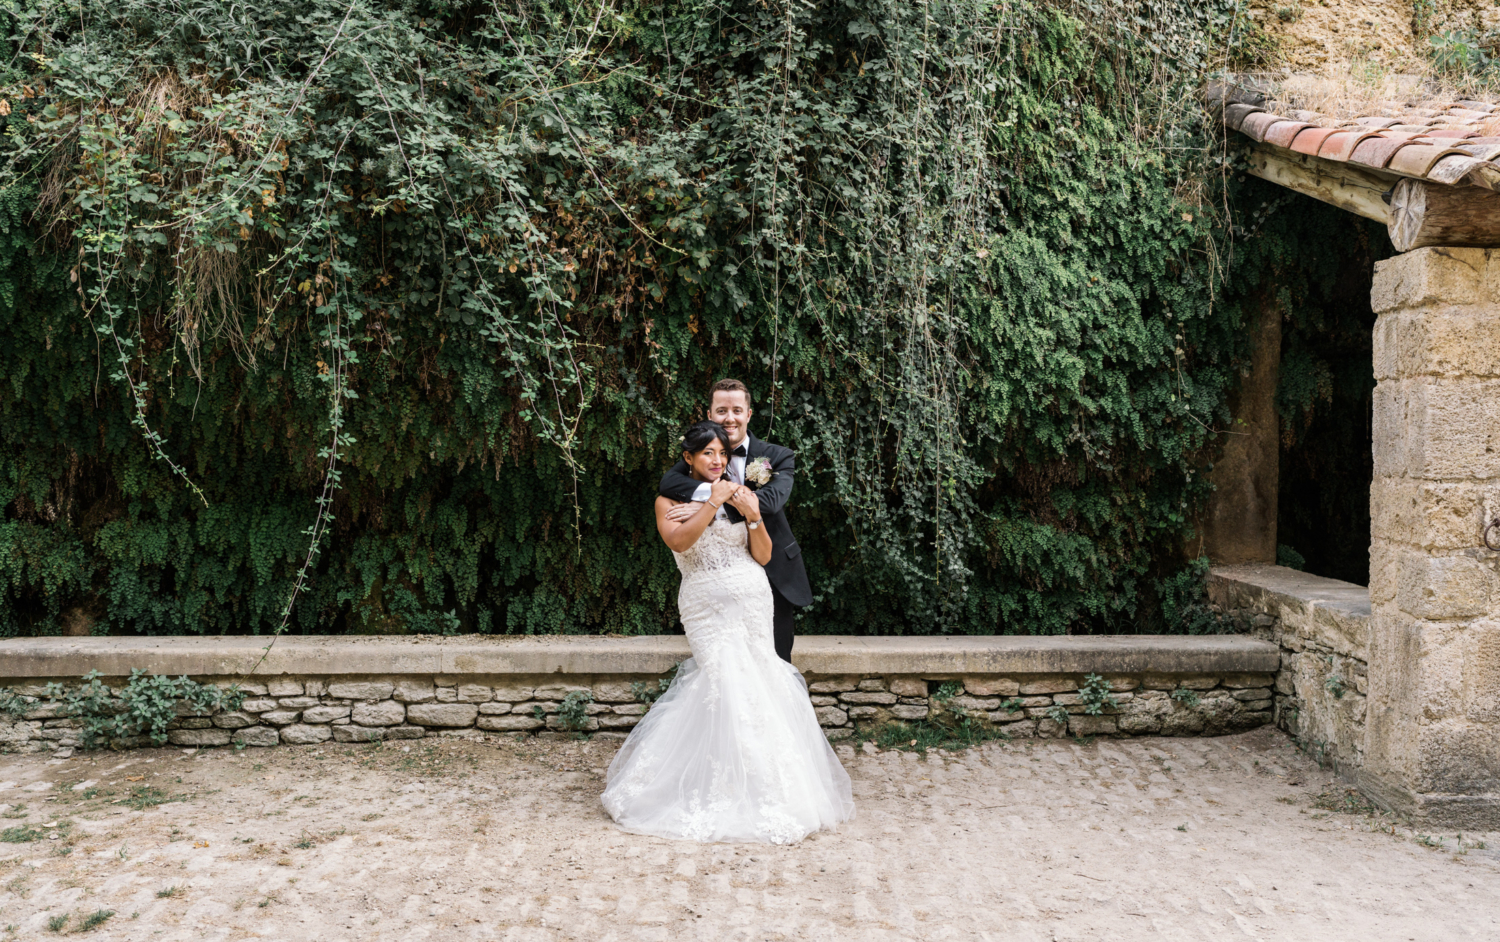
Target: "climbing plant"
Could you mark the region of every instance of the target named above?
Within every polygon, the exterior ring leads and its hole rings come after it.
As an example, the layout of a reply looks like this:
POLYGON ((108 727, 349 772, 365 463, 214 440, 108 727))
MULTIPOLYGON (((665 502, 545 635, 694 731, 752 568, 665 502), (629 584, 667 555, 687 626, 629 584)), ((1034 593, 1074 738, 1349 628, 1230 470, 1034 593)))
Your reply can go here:
POLYGON ((1237 3, 840 0, 540 0, 518 4, 421 0, 70 0, 6 0, 5 66, 0 78, 0 442, 0 632, 661 632, 673 628, 676 569, 651 527, 654 484, 712 379, 741 376, 757 395, 754 432, 798 449, 793 518, 818 596, 800 630, 891 633, 1182 630, 1183 546, 1239 363, 1241 308, 1261 280, 1254 227, 1237 218, 1234 162, 1194 95, 1204 76, 1261 47, 1237 3))

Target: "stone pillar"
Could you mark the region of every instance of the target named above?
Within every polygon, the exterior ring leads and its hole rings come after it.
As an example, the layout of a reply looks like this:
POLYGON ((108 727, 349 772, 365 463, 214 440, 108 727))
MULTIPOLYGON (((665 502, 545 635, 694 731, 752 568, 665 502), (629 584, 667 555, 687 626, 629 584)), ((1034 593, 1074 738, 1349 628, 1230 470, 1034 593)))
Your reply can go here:
POLYGON ((1276 562, 1279 464, 1279 425, 1274 403, 1278 379, 1281 338, 1281 308, 1270 295, 1259 306, 1251 327, 1254 346, 1249 370, 1229 401, 1235 420, 1221 455, 1208 476, 1215 489, 1208 501, 1201 523, 1202 543, 1200 553, 1208 555, 1216 566, 1276 562))
POLYGON ((1483 548, 1484 525, 1500 515, 1500 250, 1424 247, 1377 264, 1373 288, 1375 373, 1370 601, 1372 609, 1365 765, 1356 777, 1377 800, 1435 824, 1477 830, 1500 829, 1500 555, 1483 548))

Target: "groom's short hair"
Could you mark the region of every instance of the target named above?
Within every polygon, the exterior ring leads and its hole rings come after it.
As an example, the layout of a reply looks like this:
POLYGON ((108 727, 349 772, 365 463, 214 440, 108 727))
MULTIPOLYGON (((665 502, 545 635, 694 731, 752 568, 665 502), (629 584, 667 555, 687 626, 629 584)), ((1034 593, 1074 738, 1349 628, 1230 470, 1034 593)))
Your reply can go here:
POLYGON ((714 393, 722 391, 736 391, 744 393, 746 400, 747 407, 753 409, 753 397, 747 386, 737 379, 727 378, 718 381, 713 384, 710 391, 710 403, 714 393))

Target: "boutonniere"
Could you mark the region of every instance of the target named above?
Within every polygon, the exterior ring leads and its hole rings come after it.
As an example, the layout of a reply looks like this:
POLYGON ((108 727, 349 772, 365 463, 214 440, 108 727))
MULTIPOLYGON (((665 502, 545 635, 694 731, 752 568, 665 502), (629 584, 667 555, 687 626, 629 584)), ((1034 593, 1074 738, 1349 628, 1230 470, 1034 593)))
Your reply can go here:
POLYGON ((764 457, 759 457, 745 464, 744 476, 747 483, 753 485, 757 488, 768 484, 776 472, 772 471, 769 460, 764 457))

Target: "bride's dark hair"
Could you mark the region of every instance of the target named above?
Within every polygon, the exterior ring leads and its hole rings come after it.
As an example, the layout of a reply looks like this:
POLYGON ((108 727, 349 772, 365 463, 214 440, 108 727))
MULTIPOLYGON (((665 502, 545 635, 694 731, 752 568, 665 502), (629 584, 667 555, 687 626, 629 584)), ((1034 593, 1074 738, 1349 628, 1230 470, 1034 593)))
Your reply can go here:
POLYGON ((718 439, 727 451, 731 448, 726 430, 719 423, 707 420, 694 423, 686 429, 681 440, 681 450, 687 453, 696 455, 709 445, 714 439, 718 439))

